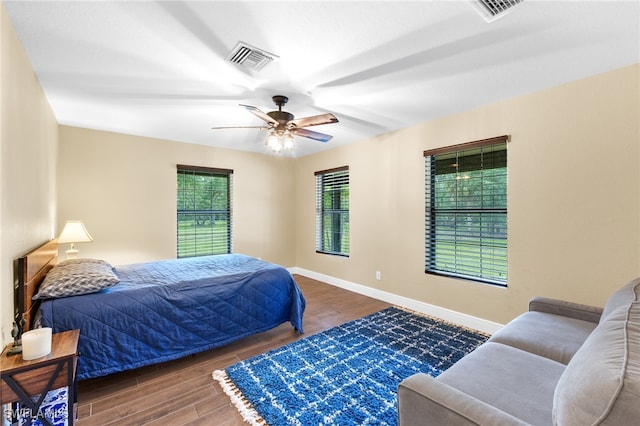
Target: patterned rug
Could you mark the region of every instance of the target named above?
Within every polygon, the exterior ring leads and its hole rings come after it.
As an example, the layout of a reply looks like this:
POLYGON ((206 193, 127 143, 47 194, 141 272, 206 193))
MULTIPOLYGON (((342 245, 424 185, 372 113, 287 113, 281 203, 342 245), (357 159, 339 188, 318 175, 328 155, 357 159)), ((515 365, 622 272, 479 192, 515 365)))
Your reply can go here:
POLYGON ((235 364, 226 369, 213 371, 213 378, 217 380, 247 422, 257 425, 362 425, 366 424, 397 425, 397 386, 405 378, 419 372, 437 376, 486 340, 488 336, 483 333, 398 308, 392 307, 303 339, 235 364))

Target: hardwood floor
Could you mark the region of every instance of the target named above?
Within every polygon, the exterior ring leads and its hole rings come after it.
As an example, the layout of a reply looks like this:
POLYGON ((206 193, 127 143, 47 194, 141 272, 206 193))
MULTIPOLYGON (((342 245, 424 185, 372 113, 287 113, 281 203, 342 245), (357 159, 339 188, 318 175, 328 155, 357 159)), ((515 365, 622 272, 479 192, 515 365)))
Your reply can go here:
POLYGON ((223 368, 242 360, 343 323, 370 314, 391 305, 387 303, 354 293, 299 275, 294 275, 307 301, 304 322, 305 335, 298 335, 289 322, 269 331, 245 338, 229 345, 178 360, 100 378, 81 381, 78 385, 78 420, 76 424, 80 426, 117 424, 122 425, 246 425, 228 397, 211 377, 212 370, 223 368))

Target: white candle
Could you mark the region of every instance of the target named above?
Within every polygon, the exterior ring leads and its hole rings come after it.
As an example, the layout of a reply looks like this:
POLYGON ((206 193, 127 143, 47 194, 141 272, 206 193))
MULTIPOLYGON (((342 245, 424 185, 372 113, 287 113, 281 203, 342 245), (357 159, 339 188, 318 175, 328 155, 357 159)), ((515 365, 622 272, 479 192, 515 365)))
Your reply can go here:
POLYGON ((51 351, 52 329, 48 327, 31 330, 23 333, 21 337, 22 341, 22 355, 24 360, 31 360, 42 357, 49 354, 51 351))

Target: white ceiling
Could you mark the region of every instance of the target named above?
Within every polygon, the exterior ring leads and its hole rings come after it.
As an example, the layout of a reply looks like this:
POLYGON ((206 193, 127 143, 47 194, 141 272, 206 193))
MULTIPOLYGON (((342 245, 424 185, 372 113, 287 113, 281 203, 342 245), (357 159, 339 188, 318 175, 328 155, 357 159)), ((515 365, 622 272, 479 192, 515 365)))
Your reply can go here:
POLYGON ((296 156, 304 156, 433 119, 640 62, 640 4, 639 0, 613 1, 524 1, 503 17, 488 24, 469 1, 285 1, 107 2, 3 1, 59 123, 63 124, 264 153, 266 132, 256 129, 211 130, 212 126, 259 125, 263 122, 237 104, 254 105, 266 112, 275 109, 270 96, 281 94, 290 97, 285 109, 298 118, 332 111, 341 122, 311 128, 335 136, 327 144, 296 137, 296 156), (280 56, 260 72, 247 71, 224 60, 239 40, 280 56))

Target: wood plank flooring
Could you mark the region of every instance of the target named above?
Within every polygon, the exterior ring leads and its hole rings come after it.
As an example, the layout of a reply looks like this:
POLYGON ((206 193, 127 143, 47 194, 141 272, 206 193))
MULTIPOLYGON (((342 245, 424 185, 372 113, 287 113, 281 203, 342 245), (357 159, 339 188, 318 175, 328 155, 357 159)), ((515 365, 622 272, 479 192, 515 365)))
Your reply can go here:
POLYGON ((215 425, 226 426, 246 424, 228 398, 211 376, 213 370, 222 369, 232 364, 291 342, 388 307, 388 303, 354 293, 299 275, 294 275, 307 301, 307 306, 304 316, 305 335, 300 335, 287 323, 269 331, 248 337, 226 346, 174 361, 99 378, 82 381, 78 383, 78 426, 112 425, 215 425))

